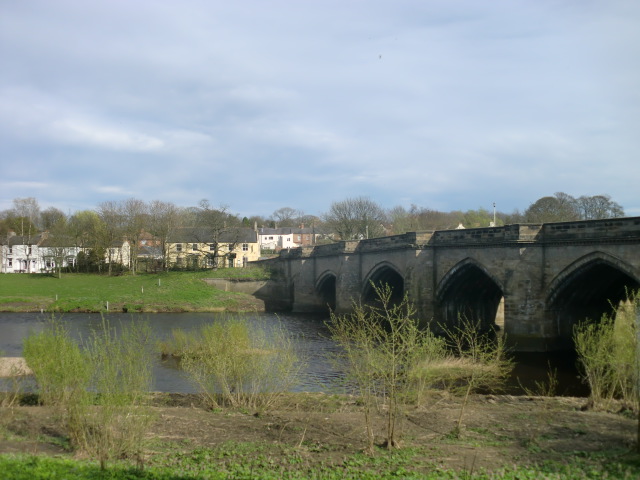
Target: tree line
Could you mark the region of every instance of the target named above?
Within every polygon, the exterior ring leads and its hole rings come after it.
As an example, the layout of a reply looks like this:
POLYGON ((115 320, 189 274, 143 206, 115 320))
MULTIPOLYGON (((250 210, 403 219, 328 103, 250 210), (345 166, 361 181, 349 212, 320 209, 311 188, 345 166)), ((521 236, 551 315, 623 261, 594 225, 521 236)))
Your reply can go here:
MULTIPOLYGON (((318 216, 306 214, 301 210, 289 207, 277 208, 270 217, 254 216, 241 218, 229 211, 229 207, 224 205, 215 207, 204 199, 196 206, 180 207, 170 202, 155 200, 148 202, 133 198, 119 201, 104 201, 92 210, 83 210, 67 214, 55 207, 41 209, 38 200, 32 197, 14 199, 12 208, 0 212, 0 238, 6 238, 10 231, 28 240, 45 231, 49 232, 51 243, 58 239, 86 249, 92 253, 80 260, 89 263, 100 261, 109 247, 120 239, 127 238, 132 248, 131 257, 137 259, 137 250, 142 240, 141 235, 145 232, 153 237, 156 244, 163 253, 170 237, 177 229, 187 227, 205 227, 210 237, 202 240, 214 244, 219 235, 230 229, 242 227, 308 227, 327 235, 328 240, 353 240, 405 233, 411 231, 454 229, 461 225, 467 228, 472 228, 519 223, 541 223, 609 218, 625 216, 623 208, 608 195, 582 196, 576 198, 563 192, 558 192, 553 195, 540 198, 534 202, 522 213, 516 210, 510 213, 487 209, 443 211, 412 205, 408 208, 401 206, 385 209, 369 197, 353 197, 333 202, 328 211, 318 216)), ((136 269, 135 260, 131 268, 136 269)))

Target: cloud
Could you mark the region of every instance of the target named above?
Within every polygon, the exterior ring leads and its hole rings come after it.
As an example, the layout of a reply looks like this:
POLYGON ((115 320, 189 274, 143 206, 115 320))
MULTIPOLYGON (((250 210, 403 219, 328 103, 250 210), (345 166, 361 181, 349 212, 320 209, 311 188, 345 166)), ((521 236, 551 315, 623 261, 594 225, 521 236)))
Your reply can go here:
POLYGON ((145 0, 124 5, 119 2, 63 0, 3 3, 0 23, 0 57, 0 159, 33 168, 3 172, 6 182, 25 182, 23 191, 43 192, 32 181, 53 186, 48 199, 74 204, 69 192, 87 207, 115 195, 193 204, 205 197, 252 215, 288 205, 311 213, 325 211, 332 201, 364 194, 386 206, 407 202, 450 209, 474 208, 487 197, 496 197, 505 210, 522 209, 541 196, 562 190, 575 195, 607 192, 630 211, 640 208, 635 190, 620 179, 639 175, 637 130, 640 126, 640 69, 636 61, 640 52, 640 6, 630 2, 433 1, 363 2, 212 2, 189 0, 183 5, 145 0))
POLYGON ((87 120, 79 120, 65 119, 63 120, 53 121, 51 125, 51 137, 58 141, 74 144, 92 145, 97 147, 117 150, 134 151, 148 151, 159 150, 164 146, 164 142, 157 138, 147 135, 120 129, 94 124, 87 120))

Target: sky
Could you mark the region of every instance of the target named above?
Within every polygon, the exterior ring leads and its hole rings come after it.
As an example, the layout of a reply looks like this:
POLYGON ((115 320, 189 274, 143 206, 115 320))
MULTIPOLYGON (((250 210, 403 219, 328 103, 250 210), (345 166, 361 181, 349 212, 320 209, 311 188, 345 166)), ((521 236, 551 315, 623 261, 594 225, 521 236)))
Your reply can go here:
POLYGON ((385 208, 417 206, 445 211, 485 208, 504 212, 523 211, 539 198, 562 191, 573 196, 607 194, 624 207, 627 216, 640 216, 640 3, 636 0, 314 0, 91 0, 0 0, 0 210, 11 208, 14 198, 35 197, 42 208, 55 207, 67 212, 96 208, 102 202, 135 198, 146 201, 159 200, 195 207, 203 198, 241 216, 269 216, 276 210, 288 206, 314 216, 327 212, 333 202, 364 195, 385 208))

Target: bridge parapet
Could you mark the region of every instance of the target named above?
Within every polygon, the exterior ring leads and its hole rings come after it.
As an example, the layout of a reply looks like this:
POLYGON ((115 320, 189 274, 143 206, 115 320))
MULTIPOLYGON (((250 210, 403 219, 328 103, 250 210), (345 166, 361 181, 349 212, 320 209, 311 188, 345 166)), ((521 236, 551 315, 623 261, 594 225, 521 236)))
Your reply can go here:
POLYGON ((435 232, 430 244, 438 246, 447 245, 496 244, 494 243, 529 242, 538 240, 542 224, 514 224, 508 226, 467 229, 445 230, 435 232))
POLYGON ((433 234, 432 232, 409 232, 404 234, 392 236, 369 239, 348 241, 342 241, 330 244, 293 248, 280 251, 280 259, 286 259, 303 258, 315 256, 331 256, 343 254, 360 253, 367 253, 397 249, 414 248, 419 245, 428 244, 433 234))
POLYGON ((637 240, 639 236, 640 217, 630 217, 626 218, 617 218, 601 220, 590 220, 575 222, 561 222, 544 224, 543 229, 543 237, 546 242, 568 241, 575 241, 596 239, 600 242, 610 239, 621 240, 637 240))

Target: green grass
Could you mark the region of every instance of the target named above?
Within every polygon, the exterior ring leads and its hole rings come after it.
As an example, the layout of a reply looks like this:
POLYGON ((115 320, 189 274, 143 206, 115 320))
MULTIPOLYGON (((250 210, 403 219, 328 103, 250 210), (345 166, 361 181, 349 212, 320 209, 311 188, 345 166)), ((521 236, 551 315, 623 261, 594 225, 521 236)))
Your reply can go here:
POLYGON ((565 463, 551 462, 533 466, 519 466, 497 468, 490 472, 468 470, 456 471, 421 462, 419 449, 401 450, 395 453, 385 452, 372 457, 360 454, 348 456, 338 463, 323 465, 310 465, 302 451, 290 448, 274 454, 269 447, 250 443, 231 443, 212 448, 198 448, 186 453, 159 454, 149 460, 144 470, 135 469, 132 465, 124 462, 113 465, 105 471, 100 471, 98 463, 54 457, 26 455, 0 455, 0 471, 4 480, 35 480, 61 478, 72 480, 99 479, 127 480, 142 479, 176 480, 199 479, 304 479, 308 478, 337 479, 393 479, 397 478, 434 480, 447 479, 487 480, 492 479, 517 480, 532 480, 541 478, 560 480, 587 479, 636 479, 640 471, 637 460, 623 460, 601 456, 586 458, 576 456, 565 463))
POLYGON ((224 269, 226 270, 195 272, 170 272, 158 274, 147 274, 112 276, 89 274, 66 274, 59 278, 44 274, 10 274, 0 275, 0 311, 48 311, 65 312, 78 311, 101 312, 106 311, 108 301, 110 311, 150 312, 167 311, 217 311, 227 309, 233 310, 242 304, 245 295, 217 290, 203 282, 202 278, 221 277, 230 277, 242 279, 264 279, 267 275, 264 271, 257 269, 224 269))

